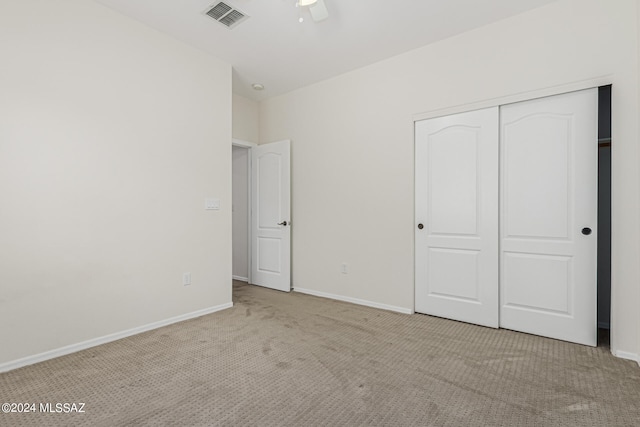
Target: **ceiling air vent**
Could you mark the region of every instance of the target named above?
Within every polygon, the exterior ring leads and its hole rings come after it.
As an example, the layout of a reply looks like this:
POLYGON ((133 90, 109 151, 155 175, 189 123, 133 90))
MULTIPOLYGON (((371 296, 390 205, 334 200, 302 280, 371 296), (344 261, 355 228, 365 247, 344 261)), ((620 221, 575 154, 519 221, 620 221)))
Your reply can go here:
POLYGON ((219 2, 216 4, 206 12, 206 16, 207 15, 222 24, 229 28, 232 28, 238 24, 249 17, 244 13, 224 2, 219 2))

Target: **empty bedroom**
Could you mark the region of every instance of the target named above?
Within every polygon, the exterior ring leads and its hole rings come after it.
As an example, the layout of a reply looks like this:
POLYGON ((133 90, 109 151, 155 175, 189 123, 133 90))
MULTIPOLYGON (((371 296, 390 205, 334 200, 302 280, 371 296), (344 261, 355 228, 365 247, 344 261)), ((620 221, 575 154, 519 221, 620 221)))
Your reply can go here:
POLYGON ((392 2, 373 0, 0 0, 0 426, 104 426, 147 425, 204 426, 640 426, 640 0, 432 0, 392 2))

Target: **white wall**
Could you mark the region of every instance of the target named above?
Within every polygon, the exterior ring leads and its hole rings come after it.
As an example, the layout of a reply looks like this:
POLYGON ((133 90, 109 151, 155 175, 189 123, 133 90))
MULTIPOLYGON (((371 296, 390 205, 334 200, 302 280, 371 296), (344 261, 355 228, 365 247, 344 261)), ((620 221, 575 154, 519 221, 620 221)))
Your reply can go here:
POLYGON ((233 138, 255 143, 259 141, 259 106, 257 102, 236 94, 233 94, 232 100, 233 110, 233 131, 232 129, 233 138))
POLYGON ((239 279, 248 281, 249 269, 248 235, 249 231, 248 226, 248 216, 249 212, 248 193, 249 186, 248 177, 248 148, 232 147, 232 171, 233 191, 232 189, 233 211, 232 217, 233 225, 233 277, 239 279))
POLYGON ((0 2, 0 229, 0 368, 22 358, 202 310, 231 303, 231 66, 93 2, 84 0, 22 0, 0 2), (222 210, 204 211, 204 197, 220 197, 222 210), (182 272, 192 273, 192 286, 182 287, 182 272))
POLYGON ((260 103, 260 142, 292 138, 293 228, 293 283, 296 287, 413 309, 414 284, 413 239, 414 197, 413 119, 416 114, 556 87, 603 76, 613 82, 613 294, 612 345, 619 354, 631 357, 640 352, 638 306, 640 299, 640 234, 638 226, 640 177, 638 173, 638 41, 637 0, 565 0, 440 42, 260 103), (340 274, 341 262, 350 263, 350 274, 340 274))

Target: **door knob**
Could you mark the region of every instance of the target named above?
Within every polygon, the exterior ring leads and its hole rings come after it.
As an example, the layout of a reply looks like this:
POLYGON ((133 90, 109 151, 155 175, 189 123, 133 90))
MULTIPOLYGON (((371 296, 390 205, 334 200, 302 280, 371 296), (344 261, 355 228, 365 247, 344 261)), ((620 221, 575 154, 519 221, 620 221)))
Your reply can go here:
POLYGON ((280 223, 278 223, 278 225, 287 226, 288 224, 286 220, 280 223))
POLYGON ((422 230, 424 227, 425 226, 421 223, 418 224, 418 229, 422 230))
POLYGON ((591 228, 587 227, 586 227, 582 229, 582 234, 585 235, 590 235, 592 232, 591 228))

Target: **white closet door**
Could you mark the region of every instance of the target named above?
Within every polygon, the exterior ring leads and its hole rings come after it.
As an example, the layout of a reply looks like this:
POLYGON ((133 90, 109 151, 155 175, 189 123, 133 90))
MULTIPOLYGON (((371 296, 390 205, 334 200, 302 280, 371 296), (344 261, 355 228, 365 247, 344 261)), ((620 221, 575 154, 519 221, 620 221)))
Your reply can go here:
POLYGON ((597 330, 596 324, 597 172, 597 88, 509 105, 501 107, 501 232, 500 327, 595 346, 597 330))
POLYGON ((415 126, 416 176, 415 255, 416 259, 415 310, 419 312, 492 327, 498 327, 498 160, 498 107, 416 122, 415 126))

